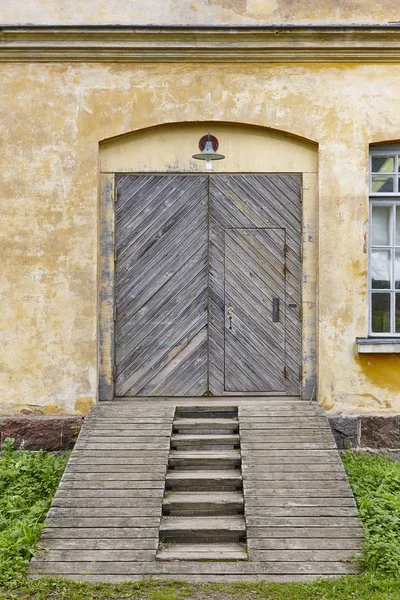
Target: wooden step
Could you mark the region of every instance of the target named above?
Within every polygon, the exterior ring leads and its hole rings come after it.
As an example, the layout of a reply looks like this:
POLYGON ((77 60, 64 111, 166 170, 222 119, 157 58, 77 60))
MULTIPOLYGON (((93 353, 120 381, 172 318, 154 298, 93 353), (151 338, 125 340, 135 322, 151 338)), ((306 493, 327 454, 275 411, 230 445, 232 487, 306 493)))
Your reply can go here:
POLYGON ((220 418, 211 419, 207 418, 201 419, 182 419, 174 420, 173 427, 173 433, 192 434, 201 434, 205 432, 209 434, 237 434, 239 429, 238 419, 228 419, 220 418))
POLYGON ((215 435, 209 434, 198 434, 194 435, 186 434, 177 434, 171 436, 171 450, 190 449, 234 449, 239 447, 240 442, 239 435, 233 434, 225 434, 227 435, 219 434, 215 435))
POLYGON ((172 468, 178 468, 181 470, 190 470, 201 469, 205 470, 230 469, 239 468, 241 464, 241 459, 240 452, 236 450, 203 451, 199 450, 197 451, 171 451, 169 457, 169 466, 172 468))
POLYGON ((166 561, 173 560, 191 560, 214 561, 226 561, 247 560, 248 558, 244 544, 211 544, 165 544, 160 550, 157 555, 157 559, 166 561))
POLYGON ((246 536, 246 529, 244 517, 240 516, 220 516, 218 517, 163 517, 160 526, 160 540, 164 543, 240 543, 244 541, 246 536))
POLYGON ((239 470, 220 470, 210 471, 197 470, 191 471, 187 470, 181 471, 169 471, 166 476, 166 480, 165 484, 166 490, 197 491, 209 490, 222 491, 234 491, 242 488, 243 484, 241 473, 239 470))
POLYGON ((171 492, 166 494, 163 503, 163 514, 171 516, 204 516, 231 515, 242 514, 244 510, 244 501, 243 494, 239 492, 208 492, 210 493, 198 492, 193 493, 187 492, 171 492))
POLYGON ((211 405, 209 406, 196 406, 178 407, 176 408, 175 419, 186 418, 237 418, 238 414, 238 410, 237 406, 225 406, 211 405))

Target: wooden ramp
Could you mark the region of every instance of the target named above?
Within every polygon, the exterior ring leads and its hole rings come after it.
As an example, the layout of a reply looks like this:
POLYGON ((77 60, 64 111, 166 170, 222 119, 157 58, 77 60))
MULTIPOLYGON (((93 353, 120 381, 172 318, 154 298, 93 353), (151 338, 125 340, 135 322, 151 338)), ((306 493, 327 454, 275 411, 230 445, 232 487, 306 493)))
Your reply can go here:
POLYGON ((353 497, 324 412, 319 406, 294 398, 219 398, 129 399, 97 404, 87 417, 47 517, 47 526, 29 570, 32 577, 61 576, 78 580, 116 582, 146 578, 179 579, 208 582, 239 581, 305 581, 323 577, 334 577, 357 572, 357 562, 353 559, 360 549, 362 534, 353 497), (210 423, 210 407, 222 411, 224 406, 236 409, 233 426, 224 413, 212 435, 206 431, 210 423), (197 418, 202 410, 207 412, 205 420, 197 418), (201 428, 194 435, 193 424, 201 428), (188 424, 188 416, 196 420, 188 424))

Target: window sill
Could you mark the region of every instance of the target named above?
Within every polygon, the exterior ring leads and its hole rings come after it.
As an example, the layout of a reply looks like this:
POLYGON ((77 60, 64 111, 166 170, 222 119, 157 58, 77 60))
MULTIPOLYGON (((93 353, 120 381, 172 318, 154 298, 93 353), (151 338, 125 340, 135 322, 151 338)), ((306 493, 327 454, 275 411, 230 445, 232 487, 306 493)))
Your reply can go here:
POLYGON ((377 338, 372 337, 368 338, 356 338, 356 341, 358 353, 400 353, 400 337, 394 338, 377 338))

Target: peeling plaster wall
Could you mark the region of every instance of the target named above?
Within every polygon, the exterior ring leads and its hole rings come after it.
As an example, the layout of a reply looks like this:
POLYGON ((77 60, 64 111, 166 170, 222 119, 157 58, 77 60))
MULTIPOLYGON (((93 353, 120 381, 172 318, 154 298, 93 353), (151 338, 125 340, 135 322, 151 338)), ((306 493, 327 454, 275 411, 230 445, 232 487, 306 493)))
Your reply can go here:
POLYGON ((92 0, 28 0, 12 0, 2 3, 0 10, 0 23, 5 24, 50 24, 79 25, 83 24, 172 25, 257 25, 294 23, 299 24, 344 24, 385 23, 399 21, 398 1, 392 0, 380 3, 372 0, 327 0, 320 2, 309 0, 192 0, 149 0, 145 1, 131 0, 96 0, 94 8, 92 0))
POLYGON ((270 127, 312 140, 319 143, 319 398, 326 408, 350 411, 400 411, 400 357, 356 356, 355 337, 367 335, 366 258, 364 247, 368 213, 368 143, 400 139, 400 114, 398 108, 400 65, 191 65, 167 64, 163 65, 1 64, 2 100, 0 105, 1 219, 2 274, 0 286, 0 408, 3 413, 27 409, 51 413, 85 413, 96 397, 96 345, 99 158, 99 141, 157 124, 186 121, 231 121, 270 127))

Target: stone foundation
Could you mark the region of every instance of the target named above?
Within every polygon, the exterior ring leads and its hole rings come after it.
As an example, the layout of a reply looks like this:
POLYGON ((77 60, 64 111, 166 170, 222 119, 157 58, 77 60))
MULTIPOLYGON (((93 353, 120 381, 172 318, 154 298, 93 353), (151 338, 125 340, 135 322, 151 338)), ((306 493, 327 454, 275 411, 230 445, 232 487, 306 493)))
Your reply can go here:
POLYGON ((56 417, 27 415, 23 416, 8 416, 0 417, 0 433, 1 445, 6 438, 15 438, 14 449, 57 451, 72 449, 83 421, 83 417, 77 416, 56 417))
MULTIPOLYGON (((19 415, 0 417, 0 436, 1 444, 7 438, 15 438, 15 449, 58 451, 72 449, 83 421, 83 416, 49 416, 19 415)), ((352 448, 359 450, 387 450, 394 453, 400 453, 400 415, 383 416, 379 415, 362 415, 328 414, 330 425, 339 450, 352 448)))
POLYGON ((331 415, 327 414, 332 431, 339 449, 346 449, 353 448, 357 450, 387 450, 391 452, 400 452, 400 415, 351 415, 339 414, 331 415))

